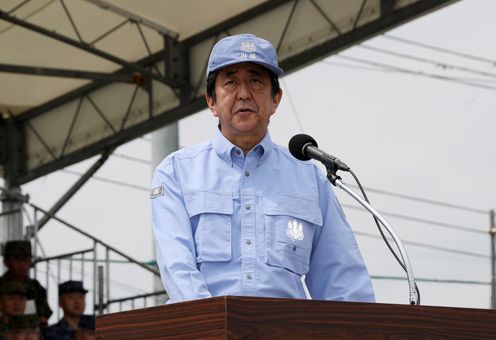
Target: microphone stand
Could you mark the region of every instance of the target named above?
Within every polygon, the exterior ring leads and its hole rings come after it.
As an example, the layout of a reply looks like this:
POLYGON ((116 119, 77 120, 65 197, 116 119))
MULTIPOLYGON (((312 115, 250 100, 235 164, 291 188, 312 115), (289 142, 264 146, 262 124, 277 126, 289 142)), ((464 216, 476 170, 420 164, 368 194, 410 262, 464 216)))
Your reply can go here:
POLYGON ((409 285, 409 297, 411 306, 419 304, 419 297, 417 293, 415 281, 410 261, 401 240, 396 234, 392 228, 382 216, 368 203, 360 196, 354 192, 344 184, 341 181, 341 177, 336 175, 337 168, 326 165, 327 171, 327 177, 332 184, 346 192, 352 197, 374 216, 378 219, 388 232, 393 239, 400 252, 400 256, 403 261, 405 268, 409 285))

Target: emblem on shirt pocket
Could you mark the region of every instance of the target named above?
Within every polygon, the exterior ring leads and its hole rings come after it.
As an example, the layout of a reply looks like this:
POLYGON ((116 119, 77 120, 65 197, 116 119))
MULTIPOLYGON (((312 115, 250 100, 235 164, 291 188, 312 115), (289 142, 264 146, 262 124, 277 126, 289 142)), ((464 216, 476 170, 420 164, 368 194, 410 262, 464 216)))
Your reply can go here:
POLYGON ((159 186, 152 189, 150 194, 150 198, 153 199, 160 196, 164 195, 164 190, 163 186, 159 186))
POLYGON ((286 235, 292 240, 295 241, 299 240, 300 241, 304 239, 303 227, 302 223, 300 223, 296 220, 288 221, 288 226, 286 231, 286 235))

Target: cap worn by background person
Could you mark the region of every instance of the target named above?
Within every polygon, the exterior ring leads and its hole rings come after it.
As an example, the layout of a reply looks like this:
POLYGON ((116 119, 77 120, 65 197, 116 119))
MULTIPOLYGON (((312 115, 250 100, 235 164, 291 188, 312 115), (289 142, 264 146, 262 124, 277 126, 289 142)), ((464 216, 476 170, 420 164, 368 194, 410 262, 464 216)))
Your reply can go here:
POLYGON ((59 284, 58 288, 58 292, 59 296, 66 293, 77 292, 79 292, 85 294, 89 291, 83 287, 83 285, 82 281, 74 281, 70 280, 59 284))
POLYGON ((25 315, 15 316, 11 317, 11 318, 8 325, 8 330, 12 330, 12 331, 16 330, 31 329, 39 329, 39 318, 37 315, 33 314, 28 314, 30 315, 25 315))
POLYGON ((5 281, 0 284, 0 295, 7 294, 19 294, 25 296, 26 298, 30 298, 30 293, 29 295, 28 287, 26 284, 17 282, 9 281, 5 281))
POLYGON ((4 257, 19 256, 27 256, 31 257, 32 256, 31 247, 31 243, 28 241, 9 241, 5 243, 4 253, 4 257))
POLYGON ((207 69, 207 77, 213 72, 227 66, 239 63, 248 62, 255 63, 268 69, 278 77, 284 72, 278 65, 277 54, 272 44, 268 41, 251 34, 240 34, 223 38, 214 45, 209 58, 207 69))

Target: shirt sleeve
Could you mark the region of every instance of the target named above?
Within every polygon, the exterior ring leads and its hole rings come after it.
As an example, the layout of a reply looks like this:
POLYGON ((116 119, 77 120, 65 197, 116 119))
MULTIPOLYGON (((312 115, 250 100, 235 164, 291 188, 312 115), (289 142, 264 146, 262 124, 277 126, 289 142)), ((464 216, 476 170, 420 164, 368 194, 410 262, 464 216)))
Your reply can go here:
POLYGON ((169 302, 176 302, 209 297, 211 296, 204 278, 197 266, 195 245, 190 220, 184 202, 181 189, 171 159, 166 159, 157 169, 153 177, 151 203, 156 246, 157 260, 163 284, 170 298, 169 302))
POLYGON ((319 171, 318 177, 320 196, 320 202, 323 219, 323 226, 315 236, 310 262, 310 267, 305 279, 307 287, 313 299, 353 301, 360 302, 374 302, 375 298, 370 277, 360 252, 352 230, 345 217, 329 182, 319 171))
POLYGON ((38 316, 43 317, 49 318, 53 313, 48 303, 47 298, 47 293, 45 288, 36 280, 31 280, 30 283, 33 289, 33 294, 35 301, 36 308, 38 316))

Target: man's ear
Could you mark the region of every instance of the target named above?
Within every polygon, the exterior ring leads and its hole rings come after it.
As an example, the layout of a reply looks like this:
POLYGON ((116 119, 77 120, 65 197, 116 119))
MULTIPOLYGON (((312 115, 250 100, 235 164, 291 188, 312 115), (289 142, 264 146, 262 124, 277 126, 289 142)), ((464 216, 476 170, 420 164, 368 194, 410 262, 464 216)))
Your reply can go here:
POLYGON ((218 117, 218 115, 215 106, 215 100, 206 93, 205 94, 205 98, 206 102, 214 117, 218 117))
POLYGON ((279 90, 275 96, 273 98, 273 105, 272 114, 274 114, 277 109, 277 108, 281 101, 283 92, 282 93, 282 89, 279 89, 279 90))

